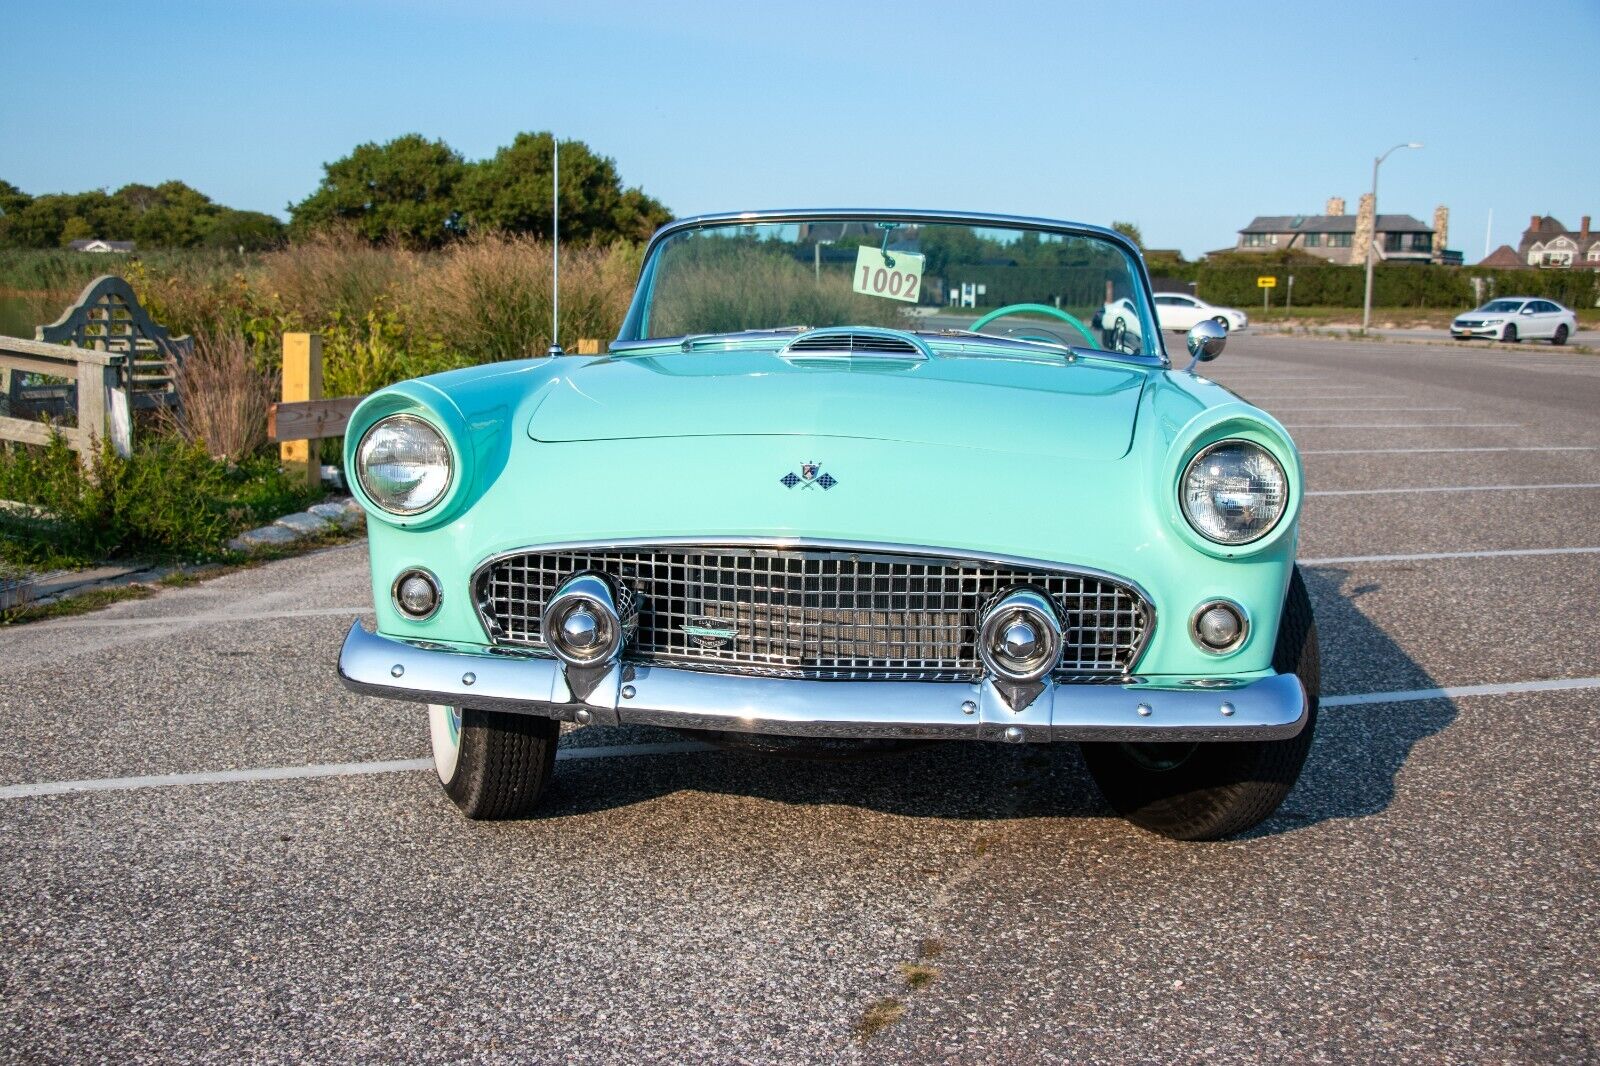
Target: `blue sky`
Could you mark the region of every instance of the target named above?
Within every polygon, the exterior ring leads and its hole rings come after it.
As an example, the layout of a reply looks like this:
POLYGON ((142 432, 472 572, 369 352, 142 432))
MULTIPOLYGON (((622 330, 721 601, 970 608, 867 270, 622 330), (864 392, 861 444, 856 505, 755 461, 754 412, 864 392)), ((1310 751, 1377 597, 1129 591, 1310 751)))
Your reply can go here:
POLYGON ((1520 5, 1456 2, 1027 3, 1005 0, 953 3, 792 2, 516 3, 509 0, 366 0, 128 4, 10 1, 0 71, 0 175, 33 194, 181 178, 227 205, 279 213, 315 188, 323 165, 359 143, 417 130, 480 158, 522 130, 555 129, 617 159, 622 175, 683 214, 742 207, 840 205, 963 208, 1140 224, 1150 247, 1179 247, 1190 256, 1234 242, 1234 231, 1256 214, 1319 212, 1330 194, 1354 201, 1369 186, 1372 157, 1396 141, 1421 140, 1425 150, 1395 153, 1383 166, 1379 206, 1427 219, 1438 202, 1452 208, 1450 244, 1479 259, 1491 209, 1494 243, 1514 242, 1532 213, 1600 216, 1600 144, 1594 59, 1600 52, 1600 2, 1586 0, 1520 5))

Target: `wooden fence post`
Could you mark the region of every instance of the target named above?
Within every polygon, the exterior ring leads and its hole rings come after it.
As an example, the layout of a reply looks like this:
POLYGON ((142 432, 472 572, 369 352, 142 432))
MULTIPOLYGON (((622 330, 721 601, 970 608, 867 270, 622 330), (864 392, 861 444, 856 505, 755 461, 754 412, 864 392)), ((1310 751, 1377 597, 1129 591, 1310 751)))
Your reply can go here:
MULTIPOLYGON (((322 399, 322 338, 318 334, 300 333, 284 333, 283 341, 282 400, 287 403, 322 399)), ((320 487, 321 469, 316 440, 303 440, 280 441, 280 458, 283 466, 295 478, 302 478, 313 491, 320 487)))

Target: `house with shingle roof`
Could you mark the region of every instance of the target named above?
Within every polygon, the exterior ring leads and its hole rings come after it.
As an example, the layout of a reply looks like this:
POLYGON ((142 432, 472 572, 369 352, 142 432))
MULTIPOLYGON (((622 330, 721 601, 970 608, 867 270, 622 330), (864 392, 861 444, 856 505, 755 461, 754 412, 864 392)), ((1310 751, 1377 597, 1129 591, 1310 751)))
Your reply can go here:
POLYGON ((1448 209, 1442 206, 1436 209, 1432 226, 1406 214, 1378 214, 1374 220, 1370 195, 1363 195, 1356 215, 1345 214, 1345 199, 1336 196, 1327 202, 1325 214, 1258 216, 1240 230, 1235 252, 1302 251, 1339 264, 1364 264, 1368 241, 1376 234, 1375 252, 1379 261, 1404 262, 1460 262, 1459 254, 1444 251, 1448 228, 1448 209))
POLYGON ((1574 231, 1568 229, 1554 217, 1534 215, 1519 242, 1517 253, 1520 261, 1517 265, 1561 269, 1587 269, 1600 270, 1600 233, 1591 232, 1591 216, 1582 216, 1580 230, 1574 231))

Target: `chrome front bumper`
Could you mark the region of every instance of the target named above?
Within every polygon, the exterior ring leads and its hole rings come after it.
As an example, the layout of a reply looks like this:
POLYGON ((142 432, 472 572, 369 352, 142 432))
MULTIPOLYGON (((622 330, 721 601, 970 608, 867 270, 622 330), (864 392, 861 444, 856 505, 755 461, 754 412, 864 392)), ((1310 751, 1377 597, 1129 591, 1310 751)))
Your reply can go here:
POLYGON ((339 660, 340 678, 353 691, 387 698, 537 715, 585 724, 636 725, 811 737, 976 739, 1012 742, 1081 741, 1219 741, 1281 739, 1299 734, 1307 715, 1306 693, 1295 675, 1275 675, 1250 681, 1160 679, 1101 685, 1047 683, 1033 702, 1015 712, 992 682, 815 681, 753 677, 623 663, 613 668, 583 700, 574 696, 559 661, 410 642, 368 633, 357 620, 348 632, 339 660))

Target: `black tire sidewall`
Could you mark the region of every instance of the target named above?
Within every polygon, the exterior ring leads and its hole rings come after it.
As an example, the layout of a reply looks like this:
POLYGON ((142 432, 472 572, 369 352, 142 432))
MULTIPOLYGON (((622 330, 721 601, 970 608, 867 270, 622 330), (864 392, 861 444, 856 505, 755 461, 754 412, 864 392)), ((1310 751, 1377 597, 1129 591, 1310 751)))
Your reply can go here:
POLYGON ((1271 741, 1199 743, 1180 765, 1166 770, 1153 769, 1133 757, 1124 745, 1107 743, 1082 744, 1085 763, 1104 797, 1117 812, 1144 829, 1179 840, 1214 840, 1248 830, 1272 814, 1294 786, 1314 735, 1320 685, 1320 655, 1309 597, 1297 566, 1292 574, 1273 655, 1274 670, 1298 675, 1307 694, 1307 717, 1303 729, 1295 737, 1271 741))

